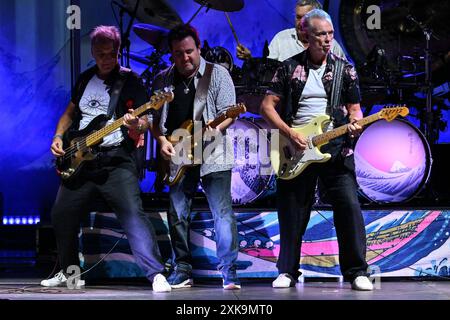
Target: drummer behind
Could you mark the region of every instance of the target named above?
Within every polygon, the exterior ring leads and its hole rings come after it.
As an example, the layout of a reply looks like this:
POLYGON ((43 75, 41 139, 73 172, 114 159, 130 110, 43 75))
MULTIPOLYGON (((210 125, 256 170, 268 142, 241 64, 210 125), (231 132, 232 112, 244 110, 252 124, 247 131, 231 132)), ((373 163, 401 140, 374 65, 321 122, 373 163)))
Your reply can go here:
POLYGON ((277 179, 278 216, 280 231, 280 249, 277 265, 279 276, 271 285, 276 288, 294 287, 300 274, 299 268, 302 237, 305 232, 310 216, 317 180, 321 181, 332 206, 339 248, 339 260, 340 268, 345 280, 351 282, 353 290, 373 290, 373 286, 367 276, 366 249, 366 236, 363 218, 358 200, 353 153, 351 149, 352 139, 361 132, 361 127, 354 122, 362 118, 358 80, 354 67, 346 61, 330 53, 334 31, 330 16, 324 10, 316 9, 306 14, 302 21, 302 29, 309 44, 306 50, 283 62, 283 67, 278 69, 261 107, 261 114, 265 120, 291 140, 293 147, 303 152, 306 148, 309 141, 302 134, 292 129, 310 123, 317 115, 328 114, 333 120, 323 131, 328 131, 331 127, 347 126, 349 134, 332 140, 321 148, 322 152, 330 153, 332 157, 328 162, 311 164, 298 176, 289 180, 277 179), (338 64, 343 64, 341 98, 342 105, 330 107, 332 86, 336 76, 334 71, 338 64), (282 109, 279 115, 274 107, 282 101, 282 109))
MULTIPOLYGON (((214 221, 214 235, 219 263, 218 268, 222 276, 224 289, 240 289, 241 285, 236 272, 236 262, 238 254, 237 227, 232 207, 231 186, 231 171, 234 161, 232 147, 225 150, 225 141, 229 141, 223 134, 221 143, 216 144, 214 153, 203 156, 203 163, 187 169, 180 181, 171 187, 169 192, 170 206, 168 212, 168 219, 171 242, 173 248, 175 265, 173 273, 169 276, 168 281, 174 289, 192 286, 192 257, 190 249, 190 225, 192 200, 201 177, 202 184, 214 221)), ((207 62, 200 56, 200 40, 197 32, 191 25, 181 25, 170 31, 168 35, 169 46, 174 65, 163 71, 156 77, 154 89, 162 88, 170 85, 174 86, 174 99, 170 104, 163 107, 160 113, 150 118, 151 129, 159 144, 162 157, 168 160, 175 156, 175 149, 166 137, 187 120, 201 121, 207 123, 226 111, 229 107, 235 105, 236 101, 234 84, 227 70, 220 65, 207 62)), ((214 129, 208 128, 210 134, 224 132, 234 120, 229 118, 214 129)))
MULTIPOLYGON (((276 34, 269 45, 269 54, 268 58, 280 61, 281 62, 302 52, 308 47, 308 42, 303 30, 302 32, 301 20, 305 14, 314 9, 322 9, 322 5, 316 0, 298 0, 295 7, 295 28, 291 28, 283 30, 276 34)), ((237 57, 244 60, 252 58, 250 50, 241 44, 238 44, 237 49, 237 57)), ((345 54, 339 44, 334 40, 331 50, 332 53, 345 59, 345 54)))

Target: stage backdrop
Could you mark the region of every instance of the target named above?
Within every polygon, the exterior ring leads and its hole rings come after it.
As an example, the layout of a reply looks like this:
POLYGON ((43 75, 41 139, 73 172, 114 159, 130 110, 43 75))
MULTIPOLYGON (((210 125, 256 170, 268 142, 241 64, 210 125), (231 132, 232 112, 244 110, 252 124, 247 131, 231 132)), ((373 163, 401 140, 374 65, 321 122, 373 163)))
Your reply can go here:
MULTIPOLYGON (((398 276, 413 277, 431 276, 436 277, 450 277, 450 211, 434 210, 368 210, 363 212, 365 221, 367 240, 367 253, 366 257, 371 273, 388 277, 398 276)), ((102 262, 90 271, 87 276, 93 278, 116 277, 143 277, 144 275, 135 262, 126 239, 113 213, 96 213, 86 222, 80 237, 82 262, 87 269, 104 258, 102 262), (112 252, 105 256, 113 248, 112 252)), ((276 263, 280 248, 279 235, 279 226, 276 212, 236 212, 238 231, 239 252, 237 266, 238 276, 256 278, 277 277, 276 263)), ((331 210, 313 210, 302 245, 300 269, 306 277, 339 277, 338 245, 331 210)), ((220 277, 217 266, 215 235, 212 216, 209 212, 195 212, 192 219, 191 246, 193 261, 194 275, 198 277, 220 277)), ((161 251, 169 266, 171 263, 171 253, 165 212, 153 212, 148 214, 155 226, 161 251)))
MULTIPOLYGON (((19 0, 15 1, 0 1, 0 103, 1 107, 0 120, 0 192, 3 198, 3 215, 10 217, 41 217, 44 222, 49 222, 49 212, 57 190, 58 179, 54 172, 49 148, 57 121, 63 112, 69 100, 71 87, 69 31, 66 25, 69 0, 19 0)), ((262 56, 264 41, 270 41, 277 31, 294 26, 294 10, 295 0, 245 0, 245 7, 239 12, 229 14, 240 41, 251 49, 255 57, 262 56)), ((119 24, 113 16, 110 0, 80 0, 81 18, 81 71, 94 64, 91 56, 88 33, 93 27, 100 24, 119 24)), ((237 67, 243 64, 235 56, 236 42, 223 12, 212 10, 207 12, 203 9, 192 23, 200 32, 202 40, 206 40, 211 47, 219 46, 229 50, 237 67)), ((200 6, 192 0, 166 0, 184 22, 188 21, 200 6)), ((130 31, 131 51, 137 54, 148 55, 153 52, 153 48, 130 31)), ((340 41, 338 14, 340 1, 330 1, 329 11, 333 18, 336 31, 336 38, 340 41)), ((150 173, 142 184, 143 192, 152 192, 153 181, 150 173)), ((131 67, 139 73, 143 72, 148 66, 132 60, 131 67)), ((450 142, 448 133, 441 133, 441 142, 450 142)), ((123 23, 126 28, 130 19, 126 14, 123 23)), ((448 119, 448 113, 444 113, 444 119, 448 119)), ((164 61, 169 60, 166 54, 164 61)))

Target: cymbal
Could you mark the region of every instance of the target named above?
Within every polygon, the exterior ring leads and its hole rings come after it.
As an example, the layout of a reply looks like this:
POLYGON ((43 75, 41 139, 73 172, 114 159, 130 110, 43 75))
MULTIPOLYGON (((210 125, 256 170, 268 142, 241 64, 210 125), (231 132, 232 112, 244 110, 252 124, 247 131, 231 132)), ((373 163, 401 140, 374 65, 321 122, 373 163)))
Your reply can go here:
POLYGON ((143 23, 139 24, 136 24, 133 26, 133 30, 139 38, 140 38, 154 47, 158 51, 165 53, 167 53, 169 50, 167 42, 167 39, 169 31, 166 29, 161 27, 155 26, 148 24, 143 23))
MULTIPOLYGON (((182 20, 175 10, 164 0, 140 0, 139 3, 136 14, 136 18, 141 22, 158 26, 168 29, 171 29, 180 24, 184 24, 182 20)), ((122 0, 126 8, 133 13, 137 0, 122 0)))
POLYGON ((244 6, 244 0, 193 0, 196 2, 200 4, 210 8, 213 9, 226 12, 232 12, 241 10, 244 6))

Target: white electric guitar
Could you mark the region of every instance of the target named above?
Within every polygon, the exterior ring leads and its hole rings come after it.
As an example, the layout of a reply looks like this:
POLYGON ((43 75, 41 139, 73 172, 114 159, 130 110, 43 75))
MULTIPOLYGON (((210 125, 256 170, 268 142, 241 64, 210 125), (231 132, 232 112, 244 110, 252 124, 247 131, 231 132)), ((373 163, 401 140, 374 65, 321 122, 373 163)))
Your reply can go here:
MULTIPOLYGON (((308 165, 315 162, 320 163, 328 161, 332 155, 320 152, 320 147, 326 144, 331 140, 348 133, 348 125, 341 126, 325 133, 322 132, 323 124, 330 121, 329 115, 322 115, 315 118, 307 125, 293 129, 304 136, 307 140, 307 146, 305 150, 301 151, 295 147, 290 139, 280 134, 279 149, 271 148, 270 157, 272 166, 275 172, 280 179, 289 180, 294 178, 304 171, 308 165)), ((399 115, 404 116, 408 115, 409 111, 407 107, 403 106, 384 107, 381 111, 359 120, 356 123, 362 127, 378 120, 383 119, 390 121, 394 120, 399 115)))

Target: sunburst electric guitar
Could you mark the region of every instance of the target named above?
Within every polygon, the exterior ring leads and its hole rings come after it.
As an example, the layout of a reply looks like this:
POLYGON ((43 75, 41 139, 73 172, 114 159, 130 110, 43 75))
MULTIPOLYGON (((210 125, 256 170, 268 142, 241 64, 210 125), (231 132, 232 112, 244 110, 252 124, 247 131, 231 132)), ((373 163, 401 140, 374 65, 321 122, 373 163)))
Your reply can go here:
MULTIPOLYGON (((187 153, 184 158, 189 161, 184 161, 180 164, 173 159, 169 160, 165 160, 162 164, 161 171, 162 181, 168 185, 171 186, 175 184, 180 180, 187 168, 198 165, 199 162, 194 159, 194 148, 196 148, 199 143, 203 141, 203 134, 208 126, 205 126, 200 130, 192 135, 194 124, 192 120, 187 120, 181 125, 180 129, 184 129, 191 134, 181 139, 177 139, 169 135, 168 140, 175 146, 180 143, 182 143, 186 139, 190 139, 190 147, 187 151, 187 153)), ((215 128, 224 121, 229 118, 237 118, 242 113, 246 113, 246 107, 242 102, 229 108, 207 125, 210 127, 215 128)))
MULTIPOLYGON (((280 134, 279 144, 279 148, 271 148, 270 157, 272 166, 275 172, 280 179, 289 180, 294 178, 303 172, 308 165, 315 162, 320 163, 328 161, 332 155, 320 152, 320 147, 326 144, 331 140, 348 133, 348 125, 344 125, 324 133, 322 131, 323 124, 330 121, 329 115, 322 115, 317 117, 307 125, 293 129, 304 136, 307 140, 307 146, 305 150, 301 151, 294 146, 290 139, 280 134)), ((390 121, 394 120, 399 115, 404 116, 408 115, 409 111, 407 107, 403 106, 392 106, 387 107, 376 113, 359 120, 356 123, 362 127, 378 120, 383 119, 390 121)))
MULTIPOLYGON (((108 120, 107 115, 99 115, 92 120, 87 127, 82 130, 70 132, 64 137, 64 155, 56 159, 56 168, 62 179, 67 180, 71 179, 76 176, 85 162, 93 160, 97 157, 98 153, 96 147, 102 142, 104 137, 111 133, 123 125, 123 116, 112 123, 105 126, 108 120)), ((173 100, 174 95, 170 87, 163 90, 165 91, 158 92, 153 95, 148 102, 133 111, 132 116, 139 116, 153 109, 158 110, 165 103, 173 100)))

